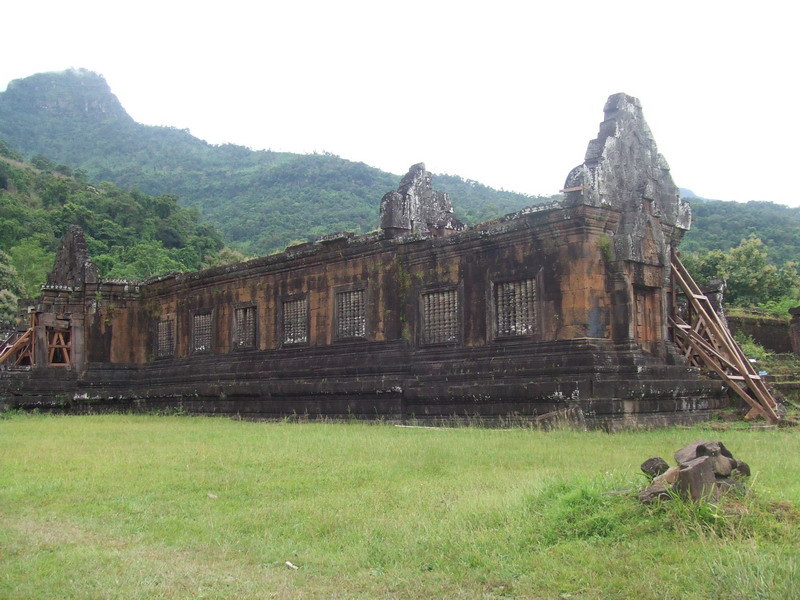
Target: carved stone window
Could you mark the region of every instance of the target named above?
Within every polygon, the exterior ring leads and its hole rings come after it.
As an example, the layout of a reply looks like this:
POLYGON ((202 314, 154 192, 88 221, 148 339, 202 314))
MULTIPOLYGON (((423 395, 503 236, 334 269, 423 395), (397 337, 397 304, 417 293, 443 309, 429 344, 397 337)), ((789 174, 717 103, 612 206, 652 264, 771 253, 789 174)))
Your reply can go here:
POLYGON ((193 315, 192 342, 193 353, 210 352, 212 347, 212 336, 213 332, 212 323, 212 311, 204 311, 193 315))
POLYGON ((159 358, 174 356, 175 341, 174 320, 163 320, 158 322, 156 336, 156 357, 159 358))
POLYGON ((536 315, 536 284, 535 279, 527 279, 494 284, 495 320, 495 336, 500 337, 529 335, 535 333, 536 315))
POLYGON ((459 317, 458 294, 456 289, 424 293, 421 298, 422 330, 422 341, 426 344, 440 344, 457 342, 459 338, 459 317))
POLYGON ((282 328, 284 344, 303 344, 308 342, 308 301, 306 296, 298 299, 284 301, 283 305, 282 328))
POLYGON ((234 319, 233 344, 234 348, 256 348, 256 327, 257 307, 253 305, 235 308, 234 315, 234 319))
POLYGON ((337 293, 335 297, 335 335, 336 339, 362 338, 366 336, 366 318, 365 289, 358 290, 346 291, 337 293))

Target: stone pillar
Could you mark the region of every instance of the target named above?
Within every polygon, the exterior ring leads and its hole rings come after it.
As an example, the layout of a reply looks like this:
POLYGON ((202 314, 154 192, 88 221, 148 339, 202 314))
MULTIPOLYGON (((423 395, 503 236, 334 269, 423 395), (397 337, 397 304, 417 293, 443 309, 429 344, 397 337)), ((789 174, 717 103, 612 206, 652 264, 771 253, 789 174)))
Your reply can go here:
POLYGON ((85 367, 84 326, 84 319, 83 315, 77 315, 73 314, 70 320, 71 342, 72 348, 71 357, 73 369, 80 375, 84 371, 85 367))
POLYGON ((47 328, 40 318, 34 329, 35 344, 34 355, 34 362, 37 367, 44 367, 48 366, 48 351, 47 328))
POLYGON ((789 329, 789 335, 793 352, 796 354, 800 354, 800 306, 788 310, 792 318, 789 329))
POLYGON ((707 286, 701 288, 701 290, 707 297, 713 309, 719 316, 722 321, 727 327, 728 323, 724 311, 723 303, 724 293, 726 286, 724 280, 718 279, 712 279, 707 286))

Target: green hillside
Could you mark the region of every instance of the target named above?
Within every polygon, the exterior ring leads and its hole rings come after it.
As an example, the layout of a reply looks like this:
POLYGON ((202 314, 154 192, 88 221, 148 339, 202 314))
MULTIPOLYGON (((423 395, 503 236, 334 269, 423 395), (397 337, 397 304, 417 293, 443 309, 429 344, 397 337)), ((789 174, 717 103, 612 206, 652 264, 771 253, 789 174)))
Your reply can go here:
MULTIPOLYGON (((226 242, 250 254, 264 254, 284 247, 289 241, 309 238, 339 230, 365 232, 378 227, 380 198, 388 191, 396 188, 401 177, 329 154, 306 155, 267 151, 255 151, 237 145, 211 145, 191 135, 188 131, 138 124, 129 116, 101 76, 85 70, 69 70, 64 72, 39 74, 12 82, 0 96, 0 137, 29 157, 39 154, 82 171, 92 181, 111 181, 126 189, 135 188, 151 195, 176 194, 184 206, 195 206, 206 219, 218 226, 226 242)), ((452 176, 436 176, 436 188, 451 194, 459 217, 469 223, 492 218, 549 199, 491 189, 476 182, 452 176)))
MULTIPOLYGON (((77 175, 58 180, 58 184, 42 182, 23 203, 31 209, 22 216, 5 205, 0 241, 4 250, 16 248, 16 262, 28 268, 37 261, 22 261, 19 233, 9 236, 9 231, 32 232, 28 243, 51 253, 59 232, 74 221, 87 227, 92 251, 107 274, 131 273, 131 244, 143 239, 161 245, 150 250, 163 257, 165 252, 187 269, 197 268, 210 251, 210 262, 223 260, 213 255, 221 243, 212 227, 198 235, 216 241, 198 250, 186 228, 203 222, 215 225, 228 245, 247 254, 267 254, 297 240, 308 240, 335 231, 365 232, 378 227, 380 199, 386 191, 395 189, 401 177, 329 154, 308 155, 254 150, 234 145, 211 145, 180 129, 140 125, 129 116, 101 76, 83 69, 40 74, 12 82, 0 96, 0 137, 31 160, 38 174, 77 175), (94 196, 95 192, 104 198, 126 195, 125 203, 152 207, 152 196, 170 205, 167 216, 136 225, 127 212, 107 207, 94 196), (71 201, 48 200, 59 186, 84 186, 86 182, 112 181, 115 185, 96 183, 93 192, 74 191, 71 201), (49 211, 47 218, 34 217, 36 210, 49 211), (198 212, 179 211, 177 202, 198 212)), ((702 282, 716 276, 728 280, 730 300, 746 304, 779 303, 781 307, 798 299, 795 261, 800 261, 800 210, 766 202, 735 203, 692 198, 693 224, 680 246, 688 266, 702 282)), ((450 175, 436 175, 435 187, 451 194, 458 217, 469 224, 487 220, 550 199, 495 190, 477 182, 450 175)), ((157 270, 178 269, 175 262, 160 262, 157 270)))
POLYGON ((754 201, 743 203, 713 200, 707 201, 690 199, 693 221, 691 230, 687 233, 681 245, 681 251, 704 253, 713 250, 729 250, 737 246, 742 240, 754 235, 764 242, 768 256, 776 265, 791 261, 800 261, 800 208, 792 208, 769 202, 758 202, 754 201))
POLYGON ((108 182, 95 185, 88 184, 81 173, 38 156, 30 164, 0 139, 0 287, 9 297, 0 298, 0 322, 9 319, 14 312, 17 297, 35 296, 46 275, 52 268, 59 240, 71 223, 80 225, 86 233, 90 254, 104 276, 140 279, 167 272, 197 270, 205 263, 219 262, 223 244, 220 234, 213 226, 202 223, 196 209, 180 207, 173 195, 150 196, 137 191, 127 192, 108 182))

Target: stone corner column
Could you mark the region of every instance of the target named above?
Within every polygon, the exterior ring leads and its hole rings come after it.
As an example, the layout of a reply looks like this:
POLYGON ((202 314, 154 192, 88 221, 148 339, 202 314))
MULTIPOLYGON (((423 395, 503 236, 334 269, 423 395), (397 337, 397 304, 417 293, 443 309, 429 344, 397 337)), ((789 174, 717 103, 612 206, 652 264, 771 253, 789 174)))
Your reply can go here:
POLYGON ((788 310, 792 318, 789 328, 789 334, 792 350, 796 354, 800 354, 800 306, 788 310))

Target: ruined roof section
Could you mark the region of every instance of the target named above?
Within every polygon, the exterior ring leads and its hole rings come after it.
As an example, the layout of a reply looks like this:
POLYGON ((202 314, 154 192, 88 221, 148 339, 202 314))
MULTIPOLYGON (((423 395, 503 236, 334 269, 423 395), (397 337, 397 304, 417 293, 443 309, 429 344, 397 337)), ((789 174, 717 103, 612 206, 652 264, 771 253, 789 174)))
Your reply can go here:
POLYGON ((403 178, 397 191, 388 192, 381 200, 381 228, 390 233, 402 235, 404 231, 428 233, 436 237, 464 229, 464 224, 454 217, 452 204, 447 193, 433 191, 431 173, 426 170, 423 162, 412 166, 403 178))
POLYGON ((566 179, 565 190, 567 203, 611 207, 627 212, 648 211, 663 222, 685 230, 689 229, 691 218, 689 205, 680 199, 678 189, 672 179, 668 163, 658 151, 656 143, 643 116, 641 104, 638 99, 623 93, 611 95, 604 108, 605 118, 600 126, 597 138, 589 142, 584 163, 571 171, 566 179))
POLYGON ((90 260, 86 241, 82 229, 76 225, 71 225, 68 230, 62 238, 55 262, 53 270, 47 277, 47 285, 70 286, 81 286, 85 283, 93 283, 97 281, 97 267, 90 260))

